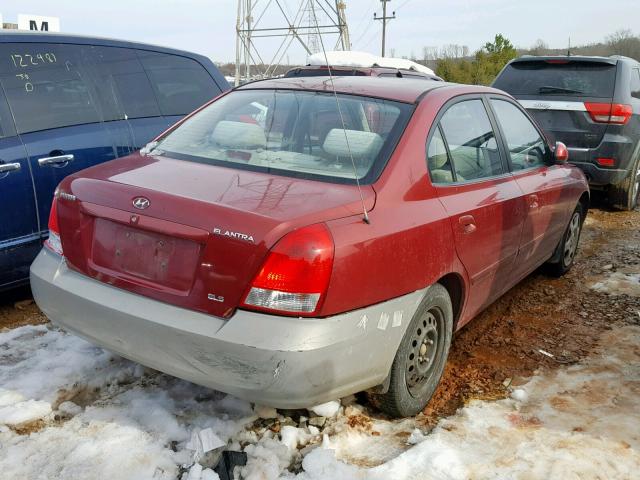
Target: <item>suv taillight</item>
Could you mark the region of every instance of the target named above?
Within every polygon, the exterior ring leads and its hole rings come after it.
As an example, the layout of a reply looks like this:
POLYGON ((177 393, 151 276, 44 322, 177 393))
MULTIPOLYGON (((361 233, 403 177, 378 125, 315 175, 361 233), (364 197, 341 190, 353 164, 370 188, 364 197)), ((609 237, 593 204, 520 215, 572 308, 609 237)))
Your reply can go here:
POLYGON ((334 252, 334 243, 331 235, 325 224, 317 224, 296 230, 284 236, 270 251, 262 267, 252 282, 242 304, 245 307, 277 313, 300 316, 313 316, 319 311, 326 294, 333 266, 334 252))
POLYGON ((60 235, 57 212, 57 202, 58 200, 57 195, 54 195, 53 201, 51 207, 48 225, 49 233, 49 237, 45 240, 44 245, 52 251, 60 255, 63 255, 63 250, 61 242, 60 235))
POLYGON ((594 122, 622 125, 626 124, 633 113, 632 105, 622 104, 600 103, 585 102, 584 104, 589 114, 594 122))

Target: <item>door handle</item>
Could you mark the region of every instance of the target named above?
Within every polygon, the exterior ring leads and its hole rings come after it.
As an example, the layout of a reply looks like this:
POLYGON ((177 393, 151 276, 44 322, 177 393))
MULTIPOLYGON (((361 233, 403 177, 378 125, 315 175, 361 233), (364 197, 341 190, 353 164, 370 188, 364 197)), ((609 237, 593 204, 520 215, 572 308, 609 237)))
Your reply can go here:
POLYGON ((464 215, 459 217, 459 223, 462 227, 463 232, 466 234, 470 234, 476 231, 477 228, 474 217, 471 215, 464 215))
POLYGON ((38 163, 40 166, 65 164, 70 162, 74 160, 74 154, 66 154, 64 155, 60 155, 48 157, 45 157, 38 159, 38 163))
POLYGON ((0 173, 8 173, 13 171, 17 171, 21 169, 21 164, 19 163, 6 163, 4 164, 0 164, 0 173))
POLYGON ((537 195, 533 194, 528 196, 529 208, 531 209, 535 209, 539 207, 539 199, 537 195))

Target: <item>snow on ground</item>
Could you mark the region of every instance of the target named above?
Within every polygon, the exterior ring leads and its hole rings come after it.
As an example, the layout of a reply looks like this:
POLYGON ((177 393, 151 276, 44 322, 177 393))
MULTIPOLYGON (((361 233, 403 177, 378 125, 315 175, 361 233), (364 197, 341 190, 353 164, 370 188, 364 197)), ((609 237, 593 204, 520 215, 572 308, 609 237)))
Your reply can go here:
POLYGON ((210 428, 225 441, 235 435, 255 417, 249 404, 217 392, 164 375, 148 374, 138 365, 116 357, 76 337, 49 326, 26 326, 0 334, 0 421, 6 426, 0 426, 0 479, 39 478, 128 479, 177 478, 180 465, 193 463, 193 451, 185 448, 194 430, 210 428), (6 427, 35 420, 45 420, 47 427, 23 436, 6 427), (84 408, 71 402, 68 398, 92 401, 84 408))
MULTIPOLYGON (((268 480, 281 478, 302 480, 507 479, 631 479, 638 474, 640 460, 640 327, 628 326, 604 334, 600 351, 584 362, 536 377, 514 391, 511 398, 498 401, 473 401, 455 415, 442 420, 431 433, 417 430, 414 418, 397 422, 368 418, 356 402, 341 406, 335 419, 305 418, 276 430, 255 427, 275 412, 261 407, 254 412, 247 402, 136 366, 50 326, 26 326, 0 334, 0 423, 0 478, 109 479, 216 479, 215 472, 194 463, 193 437, 204 431, 248 454, 248 464, 236 472, 247 480, 268 480), (25 409, 31 422, 38 417, 44 425, 27 433, 15 421, 25 409), (301 465, 296 475, 287 470, 291 464, 301 465), (325 430, 310 423, 326 420, 325 430)), ((321 413, 332 414, 336 404, 320 406, 321 413)), ((278 419, 285 422, 282 412, 277 412, 278 419)))
POLYGON ((618 295, 623 294, 636 297, 640 297, 640 273, 635 273, 630 270, 626 271, 615 271, 605 278, 593 284, 592 287, 594 290, 613 295, 618 295))
MULTIPOLYGON (((584 363, 561 370, 549 376, 538 376, 519 389, 518 400, 512 398, 495 402, 473 401, 454 416, 444 420, 416 446, 379 466, 368 470, 350 469, 338 463, 329 451, 314 451, 306 457, 303 465, 307 471, 301 478, 312 480, 323 478, 366 479, 536 479, 636 479, 640 460, 640 327, 626 327, 605 334, 601 352, 584 363)), ((341 443, 352 441, 347 435, 332 445, 340 451, 341 443)))

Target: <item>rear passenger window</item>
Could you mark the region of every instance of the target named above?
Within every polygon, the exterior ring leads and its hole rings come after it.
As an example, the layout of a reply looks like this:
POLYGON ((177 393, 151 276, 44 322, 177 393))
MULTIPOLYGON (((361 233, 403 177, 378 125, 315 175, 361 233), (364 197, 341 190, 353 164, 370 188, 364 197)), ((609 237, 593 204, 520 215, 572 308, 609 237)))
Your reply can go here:
MULTIPOLYGON (((495 176, 504 173, 503 166, 492 126, 482 100, 476 99, 459 102, 451 106, 441 118, 440 125, 442 136, 448 147, 454 175, 452 180, 458 182, 475 180, 495 176)), ((438 147, 430 147, 435 152, 438 147)))
POLYGON ((492 99, 491 103, 501 127, 510 152, 511 162, 514 170, 519 170, 542 166, 546 164, 546 144, 532 123, 521 110, 509 102, 502 100, 492 99))
POLYGON ((100 121, 100 116, 89 86, 84 69, 81 47, 76 45, 47 44, 43 43, 17 43, 0 45, 0 81, 14 116, 18 133, 25 133, 42 130, 96 122, 100 121))
POLYGON ((204 67, 194 60, 181 56, 142 51, 138 51, 139 57, 150 80, 163 115, 183 115, 191 112, 219 94, 220 90, 204 67))
POLYGON ((441 184, 444 183, 451 183, 454 181, 452 168, 439 125, 432 137, 427 150, 428 164, 432 182, 441 184))
POLYGON ((151 84, 134 49, 98 46, 91 48, 93 61, 91 67, 93 80, 96 84, 98 95, 104 108, 104 116, 105 120, 133 119, 147 117, 157 117, 161 115, 151 84))

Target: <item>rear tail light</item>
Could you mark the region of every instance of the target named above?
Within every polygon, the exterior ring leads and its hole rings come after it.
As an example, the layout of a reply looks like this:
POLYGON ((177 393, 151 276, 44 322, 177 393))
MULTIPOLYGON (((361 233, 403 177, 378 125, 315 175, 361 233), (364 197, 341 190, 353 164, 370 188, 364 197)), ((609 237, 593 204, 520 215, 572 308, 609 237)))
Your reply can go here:
POLYGON ((632 105, 621 104, 599 103, 584 102, 584 104, 589 114, 594 122, 623 125, 627 123, 633 113, 632 105))
POLYGON ((596 161, 600 166, 607 167, 614 167, 616 162, 614 158, 597 158, 596 161))
POLYGON ((58 221, 57 210, 57 205, 58 199, 56 194, 54 196, 50 212, 49 220, 48 225, 49 232, 49 236, 47 240, 45 240, 44 245, 52 251, 60 255, 63 255, 63 250, 60 237, 60 233, 58 221))
POLYGON ((326 226, 321 223, 293 231, 282 238, 269 253, 262 267, 252 282, 242 304, 248 308, 301 316, 312 316, 318 312, 327 290, 333 266, 334 252, 334 245, 332 237, 326 226))

